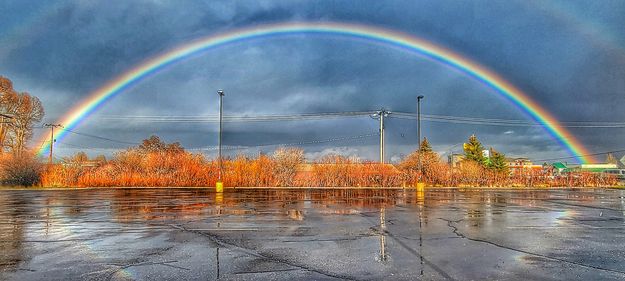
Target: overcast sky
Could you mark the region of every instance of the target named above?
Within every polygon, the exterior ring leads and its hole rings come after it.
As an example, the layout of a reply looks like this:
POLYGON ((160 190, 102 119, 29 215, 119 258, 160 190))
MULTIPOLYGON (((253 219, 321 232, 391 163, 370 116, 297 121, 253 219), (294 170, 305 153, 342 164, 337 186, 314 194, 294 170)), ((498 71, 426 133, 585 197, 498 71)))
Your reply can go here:
MULTIPOLYGON (((485 1, 203 1, 46 1, 10 0, 0 2, 0 75, 10 78, 17 90, 29 92, 42 100, 46 110, 45 122, 53 122, 94 90, 144 60, 194 39, 239 28, 269 23, 299 21, 322 22, 331 21, 364 24, 405 32, 452 50, 492 70, 522 90, 561 121, 625 122, 625 1, 531 1, 527 0, 485 1)), ((303 35, 252 40, 215 49, 178 63, 139 83, 109 102, 77 128, 77 132, 133 143, 155 133, 168 141, 180 141, 187 149, 216 146, 217 123, 160 123, 110 119, 118 115, 199 116, 216 114, 218 109, 216 90, 222 87, 226 92, 224 111, 231 115, 285 114, 376 110, 383 107, 392 111, 415 112, 415 96, 424 95, 422 113, 471 117, 530 120, 521 110, 482 84, 446 66, 408 52, 362 41, 319 35, 303 35)), ((230 146, 251 146, 339 139, 334 141, 303 146, 311 159, 330 151, 374 160, 378 158, 377 121, 365 117, 326 120, 258 123, 226 123, 224 144, 230 146)), ((568 156, 567 152, 541 128, 454 124, 425 121, 422 134, 429 138, 435 149, 443 154, 460 151, 462 142, 474 132, 487 147, 493 147, 511 156, 529 156, 536 160, 568 156)), ((387 119, 387 157, 396 160, 416 148, 416 125, 413 120, 387 119)), ((625 149, 625 128, 568 128, 592 152, 625 149)), ((126 144, 72 134, 58 144, 59 157, 83 150, 91 155, 108 154, 126 144)), ((238 152, 256 153, 259 148, 249 148, 238 152)), ((266 146, 259 149, 269 152, 276 147, 266 146)))

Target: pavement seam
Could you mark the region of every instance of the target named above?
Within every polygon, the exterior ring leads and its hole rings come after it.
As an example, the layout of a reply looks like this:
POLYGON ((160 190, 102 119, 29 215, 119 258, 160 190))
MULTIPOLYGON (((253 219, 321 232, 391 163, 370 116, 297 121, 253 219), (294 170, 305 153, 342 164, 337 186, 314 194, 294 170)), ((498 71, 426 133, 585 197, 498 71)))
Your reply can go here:
POLYGON ((304 270, 317 273, 329 277, 338 279, 358 281, 360 280, 354 278, 321 271, 316 269, 297 264, 277 257, 265 254, 262 254, 252 249, 247 248, 231 243, 226 242, 209 233, 197 231, 190 230, 180 225, 169 224, 169 226, 182 231, 194 233, 204 236, 210 239, 210 240, 218 245, 239 251, 255 257, 284 264, 304 270))
POLYGON ((471 238, 459 232, 458 228, 452 224, 460 222, 464 220, 450 220, 442 218, 438 218, 446 222, 447 222, 447 226, 451 228, 453 233, 459 237, 465 239, 476 242, 484 243, 504 249, 522 253, 550 260, 562 262, 587 268, 625 275, 625 272, 592 265, 589 265, 572 261, 531 252, 502 245, 498 244, 494 242, 482 239, 476 238, 471 238))

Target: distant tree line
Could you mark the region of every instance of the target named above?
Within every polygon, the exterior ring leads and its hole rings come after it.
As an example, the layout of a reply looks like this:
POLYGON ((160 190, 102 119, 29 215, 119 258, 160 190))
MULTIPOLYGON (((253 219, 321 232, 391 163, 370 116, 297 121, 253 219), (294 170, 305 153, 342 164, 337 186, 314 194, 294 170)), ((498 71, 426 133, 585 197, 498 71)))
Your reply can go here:
MULTIPOLYGON (((413 152, 396 165, 365 162, 344 156, 332 154, 323 156, 311 163, 306 163, 303 150, 299 148, 279 148, 271 155, 260 154, 255 157, 239 155, 232 158, 226 157, 223 161, 223 180, 226 186, 242 187, 253 186, 304 187, 404 187, 415 186, 417 182, 423 182, 430 186, 502 186, 606 186, 615 184, 614 179, 596 174, 572 174, 566 177, 552 178, 540 173, 534 173, 521 177, 511 177, 504 155, 492 150, 489 158, 482 155, 483 147, 476 136, 471 136, 465 146, 465 159, 455 168, 442 161, 437 153, 433 151, 427 139, 422 140, 421 149, 413 152)), ((90 187, 145 186, 165 187, 172 186, 214 186, 218 178, 219 162, 215 159, 207 159, 204 155, 187 152, 179 143, 166 143, 156 136, 152 136, 137 146, 115 154, 109 161, 102 156, 90 161, 83 152, 68 158, 62 164, 48 167, 41 177, 44 186, 81 186, 90 187)))

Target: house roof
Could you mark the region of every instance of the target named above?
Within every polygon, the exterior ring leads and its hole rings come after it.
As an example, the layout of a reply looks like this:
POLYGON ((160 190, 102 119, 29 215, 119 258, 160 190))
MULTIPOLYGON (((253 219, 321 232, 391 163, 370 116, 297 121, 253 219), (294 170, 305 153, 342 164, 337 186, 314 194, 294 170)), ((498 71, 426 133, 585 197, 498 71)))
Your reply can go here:
POLYGON ((567 167, 566 165, 560 162, 557 162, 552 164, 553 166, 554 167, 558 169, 566 169, 567 167))

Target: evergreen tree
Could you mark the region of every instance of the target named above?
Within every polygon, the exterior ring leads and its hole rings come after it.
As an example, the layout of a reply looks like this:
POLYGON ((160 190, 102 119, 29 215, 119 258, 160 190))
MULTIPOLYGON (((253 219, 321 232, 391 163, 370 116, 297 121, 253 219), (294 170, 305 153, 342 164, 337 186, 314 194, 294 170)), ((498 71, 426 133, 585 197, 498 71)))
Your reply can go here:
POLYGON ((498 172, 505 173, 503 174, 508 174, 509 170, 508 164, 506 160, 504 153, 500 153, 491 148, 492 153, 490 159, 490 161, 487 167, 498 172))
POLYGON ((423 153, 427 153, 432 152, 432 150, 431 146, 428 141, 427 138, 424 138, 422 142, 421 141, 420 150, 423 153))
POLYGON ((465 159, 469 160, 474 161, 484 166, 486 163, 486 159, 483 155, 482 153, 483 147, 481 143, 474 134, 469 137, 468 143, 464 143, 463 147, 464 149, 465 155, 465 159))

